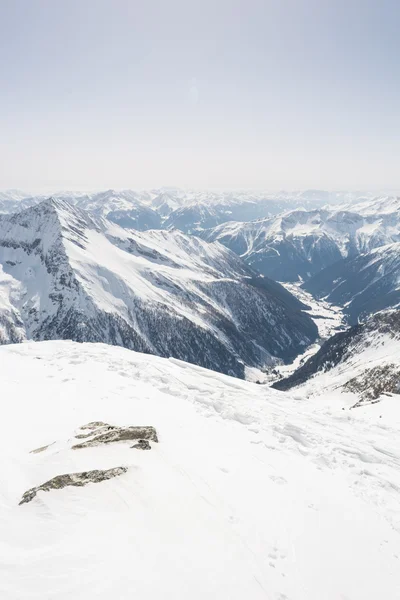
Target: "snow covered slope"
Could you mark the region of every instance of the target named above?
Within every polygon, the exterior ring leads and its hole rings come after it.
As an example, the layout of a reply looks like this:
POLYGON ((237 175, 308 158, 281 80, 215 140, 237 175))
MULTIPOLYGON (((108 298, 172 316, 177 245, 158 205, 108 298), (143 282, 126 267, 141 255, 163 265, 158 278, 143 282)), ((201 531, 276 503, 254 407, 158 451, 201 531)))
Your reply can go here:
POLYGON ((343 259, 328 267, 304 283, 303 287, 317 299, 323 298, 327 301, 344 307, 344 312, 351 324, 356 323, 360 318, 364 318, 370 314, 386 308, 395 308, 400 306, 400 243, 394 243, 376 249, 370 252, 351 258, 343 259))
POLYGON ((0 314, 0 340, 15 342, 23 331, 29 339, 73 339, 77 341, 99 341, 165 356, 172 356, 224 372, 244 376, 244 365, 262 367, 274 356, 288 360, 300 352, 316 338, 317 330, 310 318, 301 312, 302 304, 275 282, 255 276, 237 256, 218 244, 210 244, 179 232, 151 231, 143 233, 126 230, 105 220, 94 221, 88 214, 62 200, 49 200, 18 214, 0 217, 0 263, 3 269, 0 273, 1 302, 5 308, 0 314))
POLYGON ((371 212, 364 214, 340 210, 297 210, 284 213, 272 218, 246 223, 226 223, 201 234, 203 239, 220 242, 241 256, 249 266, 278 281, 296 281, 300 278, 306 280, 328 266, 345 257, 352 257, 387 244, 400 241, 400 210, 389 211, 383 210, 384 203, 379 205, 383 212, 371 212))
POLYGON ((372 199, 368 198, 362 199, 361 197, 348 206, 348 208, 363 215, 367 215, 392 214, 400 212, 400 196, 379 196, 372 199))
MULTIPOLYGON (((307 395, 315 395, 319 397, 329 394, 337 395, 346 392, 351 392, 349 402, 355 404, 379 400, 386 394, 400 394, 400 310, 381 311, 364 322, 331 337, 322 345, 321 349, 290 376, 273 384, 274 389, 285 390, 296 389, 307 395)), ((399 395, 396 402, 400 401, 399 395)))
POLYGON ((183 363, 102 345, 65 342, 42 342, 0 347, 2 395, 2 420, 0 487, 0 597, 4 600, 132 600, 176 599, 263 600, 398 600, 400 592, 400 524, 399 493, 400 485, 399 404, 387 399, 382 404, 348 411, 304 400, 183 363), (158 443, 150 441, 151 450, 144 451, 125 441, 72 449, 89 438, 76 438, 92 431, 81 427, 98 421, 118 427, 151 426, 157 430, 158 443), (57 477, 81 472, 98 483, 39 491, 31 501, 18 505, 26 491, 57 477), (112 471, 115 476, 99 482, 99 473, 112 471))

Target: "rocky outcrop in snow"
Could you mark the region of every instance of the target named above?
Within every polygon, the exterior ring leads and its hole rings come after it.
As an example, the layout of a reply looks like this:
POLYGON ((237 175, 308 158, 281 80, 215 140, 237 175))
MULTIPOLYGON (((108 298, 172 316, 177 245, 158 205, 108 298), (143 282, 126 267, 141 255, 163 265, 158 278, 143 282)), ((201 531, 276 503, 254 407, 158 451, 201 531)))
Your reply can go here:
POLYGON ((74 438, 86 440, 72 446, 72 449, 80 449, 118 442, 125 441, 149 441, 158 442, 158 437, 155 428, 151 426, 139 426, 119 427, 100 422, 94 422, 80 428, 83 430, 90 430, 88 432, 77 434, 74 438))
POLYGON ((400 365, 392 364, 389 363, 382 366, 377 366, 370 369, 366 369, 359 375, 351 379, 343 386, 343 390, 351 392, 359 395, 361 399, 355 406, 359 406, 364 403, 375 401, 384 394, 388 395, 400 393, 400 365))
POLYGON ((49 492, 47 491, 62 489, 69 486, 82 487, 87 485, 90 483, 97 483, 108 480, 121 475, 127 472, 127 467, 118 467, 106 470, 93 470, 85 472, 67 474, 59 475, 46 482, 27 491, 23 495, 19 504, 21 505, 32 501, 40 491, 49 492))

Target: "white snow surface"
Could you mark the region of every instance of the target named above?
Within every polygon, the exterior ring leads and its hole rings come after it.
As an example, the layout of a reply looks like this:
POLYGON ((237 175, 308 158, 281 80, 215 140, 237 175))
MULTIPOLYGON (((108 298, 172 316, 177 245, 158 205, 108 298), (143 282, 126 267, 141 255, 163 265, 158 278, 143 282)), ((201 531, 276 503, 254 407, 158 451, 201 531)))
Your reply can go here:
POLYGON ((320 341, 324 341, 339 331, 345 328, 342 308, 323 300, 315 300, 312 295, 301 287, 302 282, 294 283, 283 282, 282 284, 285 288, 302 302, 309 307, 306 311, 313 319, 318 328, 320 341))
POLYGON ((262 600, 397 600, 400 596, 400 443, 399 438, 400 404, 392 398, 353 411, 343 410, 340 398, 328 403, 323 395, 312 399, 280 392, 182 363, 104 345, 54 341, 1 346, 2 418, 0 488, 0 596, 2 600, 129 600, 182 599, 262 600), (160 440, 147 452, 131 449, 129 442, 72 451, 77 428, 96 419, 117 425, 154 425, 160 440), (60 474, 127 465, 128 472, 110 481, 39 493, 32 502, 18 506, 23 492, 60 474), (46 450, 32 455, 31 450, 50 444, 46 450))
MULTIPOLYGON (((354 395, 342 392, 342 386, 355 377, 366 377, 367 370, 392 364, 400 367, 400 339, 378 331, 373 331, 365 334, 360 342, 351 350, 350 355, 334 367, 324 372, 319 372, 305 383, 296 388, 296 393, 312 397, 338 398, 338 393, 343 405, 354 405, 354 395)), ((394 398, 400 404, 400 395, 396 394, 394 398)), ((386 397, 381 396, 380 402, 386 397)), ((285 374, 282 367, 282 374, 285 374)))

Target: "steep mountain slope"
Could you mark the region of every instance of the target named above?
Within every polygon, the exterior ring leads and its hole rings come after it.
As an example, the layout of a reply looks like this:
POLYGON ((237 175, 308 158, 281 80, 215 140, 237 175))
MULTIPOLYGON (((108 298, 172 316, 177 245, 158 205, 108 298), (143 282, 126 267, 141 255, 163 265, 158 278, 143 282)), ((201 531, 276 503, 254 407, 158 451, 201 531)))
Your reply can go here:
POLYGON ((394 308, 400 305, 400 242, 378 248, 370 252, 356 257, 341 260, 323 270, 305 283, 303 287, 316 298, 323 298, 327 301, 344 307, 344 313, 348 319, 349 323, 356 323, 359 318, 386 308, 394 308))
POLYGON ((287 390, 302 385, 306 394, 315 394, 321 397, 328 393, 351 392, 357 396, 357 403, 378 400, 383 394, 400 393, 400 310, 382 311, 373 316, 364 323, 356 325, 343 332, 338 333, 327 340, 318 352, 288 378, 275 382, 272 387, 279 390, 287 390))
POLYGON ((398 600, 400 587, 400 517, 397 491, 400 487, 399 404, 388 399, 380 404, 343 412, 341 408, 284 394, 183 363, 101 345, 54 341, 1 347, 2 394, 13 401, 1 403, 3 430, 0 442, 2 461, 0 493, 1 564, 0 597, 4 600, 58 599, 117 600, 168 598, 250 600, 378 600, 398 600), (159 442, 150 441, 151 450, 143 451, 125 435, 126 441, 104 443, 104 428, 128 434, 134 426, 154 426, 159 442), (52 481, 44 492, 39 490, 33 499, 19 504, 27 491, 52 481), (72 447, 96 437, 97 442, 81 449, 72 447))
POLYGON ((400 211, 364 214, 340 210, 319 209, 310 211, 302 210, 290 211, 271 218, 247 223, 228 223, 202 233, 201 237, 209 241, 218 241, 241 256, 248 265, 267 276, 280 281, 296 281, 300 278, 305 280, 344 257, 352 257, 387 244, 400 241, 400 211))
POLYGON ((317 330, 310 318, 301 312, 302 304, 275 282, 254 275, 238 257, 218 244, 210 244, 178 232, 154 231, 143 233, 125 230, 105 220, 94 221, 88 214, 60 200, 50 200, 16 215, 0 217, 0 262, 3 268, 1 284, 3 303, 6 308, 1 314, 4 341, 16 341, 22 330, 31 339, 71 339, 79 341, 105 342, 164 356, 173 356, 243 378, 245 365, 261 367, 276 357, 289 361, 315 339, 317 330))

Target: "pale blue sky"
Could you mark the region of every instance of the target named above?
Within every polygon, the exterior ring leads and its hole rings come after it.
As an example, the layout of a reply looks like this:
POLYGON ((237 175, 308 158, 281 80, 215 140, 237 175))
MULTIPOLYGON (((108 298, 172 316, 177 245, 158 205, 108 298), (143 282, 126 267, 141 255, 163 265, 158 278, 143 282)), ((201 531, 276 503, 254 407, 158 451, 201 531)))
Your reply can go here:
POLYGON ((400 4, 399 0, 101 0, 0 0, 0 188, 17 187, 26 189, 65 188, 144 187, 166 185, 197 187, 304 188, 400 188, 400 4))

